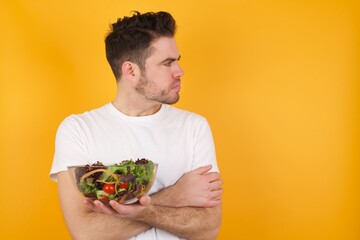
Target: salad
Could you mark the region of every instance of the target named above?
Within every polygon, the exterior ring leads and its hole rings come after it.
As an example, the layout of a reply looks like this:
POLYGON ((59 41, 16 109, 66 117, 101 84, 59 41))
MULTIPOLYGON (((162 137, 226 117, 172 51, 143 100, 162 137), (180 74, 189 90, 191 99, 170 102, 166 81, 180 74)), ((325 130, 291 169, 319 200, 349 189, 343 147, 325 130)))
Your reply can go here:
POLYGON ((86 197, 99 200, 106 204, 111 200, 114 200, 120 203, 130 203, 136 201, 138 197, 146 193, 150 188, 154 179, 157 165, 151 161, 144 158, 135 161, 131 160, 125 160, 120 163, 109 166, 105 166, 100 162, 90 165, 86 165, 83 167, 77 167, 75 170, 75 176, 77 187, 84 195, 86 197))

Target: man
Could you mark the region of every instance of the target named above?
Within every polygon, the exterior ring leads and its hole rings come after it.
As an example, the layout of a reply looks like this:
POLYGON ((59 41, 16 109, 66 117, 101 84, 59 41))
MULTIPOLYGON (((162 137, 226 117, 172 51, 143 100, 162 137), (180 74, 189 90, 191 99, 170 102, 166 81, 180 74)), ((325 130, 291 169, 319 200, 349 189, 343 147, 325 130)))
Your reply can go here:
POLYGON ((120 19, 112 25, 112 30, 106 37, 106 56, 117 81, 117 94, 113 102, 102 107, 82 114, 69 116, 60 125, 57 133, 55 154, 50 177, 58 182, 59 199, 66 223, 71 235, 74 239, 149 239, 216 239, 221 223, 221 209, 222 181, 218 172, 213 141, 209 125, 204 117, 169 106, 179 101, 180 78, 184 73, 178 63, 180 56, 174 39, 175 21, 169 13, 163 12, 142 14, 135 12, 133 16, 120 19), (125 205, 110 200, 110 206, 106 206, 100 201, 94 201, 81 197, 73 185, 67 172, 67 166, 91 164, 99 161, 106 165, 144 157, 159 164, 157 175, 153 186, 148 195, 141 196, 137 204, 125 205))

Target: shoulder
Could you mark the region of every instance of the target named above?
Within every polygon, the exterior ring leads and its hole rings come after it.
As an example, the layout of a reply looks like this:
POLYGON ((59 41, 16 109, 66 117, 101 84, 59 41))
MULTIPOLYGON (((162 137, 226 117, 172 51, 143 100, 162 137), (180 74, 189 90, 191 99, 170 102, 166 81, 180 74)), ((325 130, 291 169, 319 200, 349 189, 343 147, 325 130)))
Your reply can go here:
POLYGON ((104 106, 81 113, 73 114, 72 114, 66 117, 61 123, 59 127, 59 129, 63 130, 70 129, 77 129, 83 127, 87 125, 91 125, 93 123, 100 121, 101 119, 105 119, 108 114, 107 107, 108 109, 108 104, 104 105, 104 106))

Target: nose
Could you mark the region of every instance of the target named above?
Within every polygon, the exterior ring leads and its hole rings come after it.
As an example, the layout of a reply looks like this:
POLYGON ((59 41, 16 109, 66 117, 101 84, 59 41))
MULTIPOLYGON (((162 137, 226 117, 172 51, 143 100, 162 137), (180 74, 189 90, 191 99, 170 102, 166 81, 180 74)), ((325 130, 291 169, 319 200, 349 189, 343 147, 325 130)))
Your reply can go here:
POLYGON ((174 78, 179 78, 183 76, 184 75, 184 71, 183 70, 180 66, 178 62, 176 62, 176 66, 174 72, 174 78))

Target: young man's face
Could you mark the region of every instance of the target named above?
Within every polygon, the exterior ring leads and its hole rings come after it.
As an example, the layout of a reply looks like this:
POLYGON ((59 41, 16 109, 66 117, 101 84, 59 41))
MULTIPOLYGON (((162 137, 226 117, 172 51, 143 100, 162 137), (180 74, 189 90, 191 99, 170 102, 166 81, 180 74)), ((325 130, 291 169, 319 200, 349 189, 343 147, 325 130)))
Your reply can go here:
POLYGON ((162 37, 155 41, 151 46, 153 48, 150 57, 147 58, 145 62, 145 71, 143 71, 138 83, 135 87, 136 91, 147 99, 150 100, 166 104, 175 104, 179 99, 179 93, 181 86, 180 78, 184 73, 178 63, 180 56, 174 38, 162 37))

